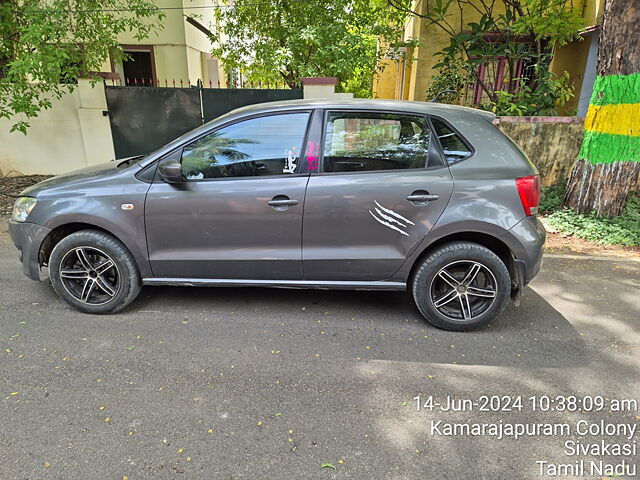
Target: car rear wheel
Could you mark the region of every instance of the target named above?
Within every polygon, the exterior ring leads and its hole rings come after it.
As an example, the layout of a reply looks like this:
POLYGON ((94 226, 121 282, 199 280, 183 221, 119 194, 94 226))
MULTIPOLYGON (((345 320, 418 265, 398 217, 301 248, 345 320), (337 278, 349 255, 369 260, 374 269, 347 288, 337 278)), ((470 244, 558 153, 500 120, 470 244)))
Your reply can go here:
POLYGON ((426 257, 418 268, 413 278, 412 291, 415 302, 422 315, 432 324, 445 330, 464 331, 479 328, 486 325, 496 318, 504 309, 509 299, 511 282, 508 270, 500 258, 488 248, 472 242, 455 242, 440 246, 426 257))
POLYGON ((52 285, 57 294, 73 307, 83 312, 98 314, 112 313, 124 308, 136 298, 141 289, 140 275, 133 257, 129 251, 119 240, 104 232, 93 230, 82 230, 69 235, 61 240, 54 248, 51 254, 49 264, 49 272, 52 285))

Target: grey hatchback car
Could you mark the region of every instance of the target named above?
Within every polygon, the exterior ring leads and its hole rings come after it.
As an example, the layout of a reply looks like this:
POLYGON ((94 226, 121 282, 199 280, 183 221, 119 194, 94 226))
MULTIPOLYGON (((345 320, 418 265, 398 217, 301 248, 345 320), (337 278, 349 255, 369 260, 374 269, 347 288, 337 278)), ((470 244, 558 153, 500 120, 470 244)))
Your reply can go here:
POLYGON ((16 202, 9 228, 27 276, 40 281, 42 267, 47 267, 51 284, 60 297, 80 311, 99 314, 115 312, 132 303, 144 285, 235 286, 409 291, 423 317, 439 328, 462 331, 484 326, 502 312, 510 298, 518 300, 522 289, 540 270, 545 231, 536 216, 539 200, 539 173, 520 149, 492 123, 492 113, 441 104, 371 100, 270 102, 234 110, 188 133, 148 155, 91 167, 49 179, 23 191, 16 202))

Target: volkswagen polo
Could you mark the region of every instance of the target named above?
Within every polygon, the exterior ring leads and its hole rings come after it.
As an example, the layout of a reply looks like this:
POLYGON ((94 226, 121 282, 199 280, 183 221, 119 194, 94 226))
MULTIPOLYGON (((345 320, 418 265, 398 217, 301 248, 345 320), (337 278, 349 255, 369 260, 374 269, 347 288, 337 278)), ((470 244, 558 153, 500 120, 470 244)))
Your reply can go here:
POLYGON ((144 285, 237 286, 409 291, 422 315, 438 328, 466 330, 484 326, 501 313, 511 297, 517 301, 524 287, 540 270, 545 231, 536 216, 539 200, 539 173, 522 151, 492 123, 494 114, 467 108, 430 103, 369 100, 315 100, 260 104, 234 110, 188 133, 148 155, 98 165, 49 179, 23 191, 15 204, 9 227, 27 278, 40 281, 45 266, 53 288, 61 298, 82 312, 101 314, 115 312, 132 303, 144 285))

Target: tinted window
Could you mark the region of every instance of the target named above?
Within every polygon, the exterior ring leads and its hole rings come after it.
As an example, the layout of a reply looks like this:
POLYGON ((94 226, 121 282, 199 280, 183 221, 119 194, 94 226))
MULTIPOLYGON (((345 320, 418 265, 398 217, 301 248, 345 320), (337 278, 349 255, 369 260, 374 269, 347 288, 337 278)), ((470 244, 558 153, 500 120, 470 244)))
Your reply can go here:
POLYGON ((309 115, 308 113, 295 113, 260 117, 239 122, 215 131, 199 139, 185 147, 182 154, 182 165, 183 175, 190 180, 232 177, 278 175, 296 173, 309 115))
POLYGON ((463 140, 459 136, 459 135, 443 122, 432 117, 432 122, 441 145, 446 159, 449 164, 462 160, 471 156, 472 152, 463 140))
POLYGON ((328 119, 324 149, 324 167, 326 172, 340 172, 424 168, 427 161, 430 139, 430 133, 423 118, 419 116, 369 113, 330 113, 328 119))

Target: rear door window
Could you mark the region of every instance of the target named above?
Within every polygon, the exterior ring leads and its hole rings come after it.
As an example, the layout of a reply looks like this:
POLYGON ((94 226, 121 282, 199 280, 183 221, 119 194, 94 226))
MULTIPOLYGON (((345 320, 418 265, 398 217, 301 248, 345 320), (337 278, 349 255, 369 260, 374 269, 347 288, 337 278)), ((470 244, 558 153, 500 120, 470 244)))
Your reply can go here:
POLYGON ((431 140, 431 132, 424 117, 417 115, 409 115, 367 112, 329 112, 324 144, 324 172, 358 172, 413 169, 438 166, 438 158, 429 155, 431 140), (429 165, 435 161, 436 165, 429 165))

